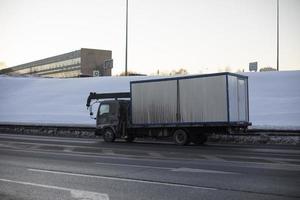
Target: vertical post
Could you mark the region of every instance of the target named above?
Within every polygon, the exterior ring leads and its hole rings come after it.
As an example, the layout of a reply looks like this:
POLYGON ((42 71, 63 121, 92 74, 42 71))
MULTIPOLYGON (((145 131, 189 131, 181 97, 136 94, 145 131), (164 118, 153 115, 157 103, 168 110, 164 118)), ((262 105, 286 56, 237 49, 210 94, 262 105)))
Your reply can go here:
POLYGON ((230 120, 230 110, 229 95, 229 89, 228 76, 228 72, 225 76, 226 80, 225 79, 226 83, 226 92, 227 106, 227 120, 229 126, 230 120))
POLYGON ((277 0, 277 71, 279 71, 279 0, 277 0))
POLYGON ((179 124, 181 122, 181 118, 180 105, 180 90, 179 79, 177 79, 177 98, 176 96, 177 100, 177 109, 176 116, 176 120, 179 124))
POLYGON ((129 75, 128 74, 127 71, 127 64, 128 48, 128 0, 126 0, 126 40, 125 55, 125 76, 129 75))

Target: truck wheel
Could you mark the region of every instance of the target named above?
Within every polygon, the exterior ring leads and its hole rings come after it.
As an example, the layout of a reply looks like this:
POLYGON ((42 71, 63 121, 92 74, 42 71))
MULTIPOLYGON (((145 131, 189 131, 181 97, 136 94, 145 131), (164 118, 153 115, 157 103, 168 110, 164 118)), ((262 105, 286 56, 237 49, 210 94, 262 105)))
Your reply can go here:
POLYGON ((104 130, 103 138, 105 142, 114 142, 115 140, 115 134, 113 130, 109 128, 108 128, 104 130))
POLYGON ((183 146, 184 145, 188 144, 189 142, 189 137, 186 131, 181 129, 179 129, 175 131, 173 137, 175 144, 183 146))
POLYGON ((207 135, 201 134, 202 135, 198 135, 193 138, 193 143, 196 145, 203 145, 207 140, 207 135))

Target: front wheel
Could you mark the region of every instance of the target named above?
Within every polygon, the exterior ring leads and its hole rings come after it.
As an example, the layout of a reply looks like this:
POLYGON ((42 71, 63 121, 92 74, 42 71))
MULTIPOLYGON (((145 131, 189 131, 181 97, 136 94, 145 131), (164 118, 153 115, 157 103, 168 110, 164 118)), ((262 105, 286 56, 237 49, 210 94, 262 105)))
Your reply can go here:
POLYGON ((173 135, 173 137, 175 144, 182 146, 188 144, 189 142, 189 137, 188 133, 184 130, 183 129, 179 129, 175 131, 173 135))
POLYGON ((114 131, 112 129, 108 128, 104 130, 103 138, 105 142, 114 142, 116 137, 114 131))

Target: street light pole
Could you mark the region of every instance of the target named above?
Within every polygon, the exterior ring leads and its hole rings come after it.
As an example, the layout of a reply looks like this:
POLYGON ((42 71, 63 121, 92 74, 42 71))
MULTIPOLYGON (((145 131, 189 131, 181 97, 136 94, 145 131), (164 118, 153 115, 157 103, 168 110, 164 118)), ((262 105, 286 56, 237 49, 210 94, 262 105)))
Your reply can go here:
POLYGON ((125 55, 125 76, 129 75, 128 74, 127 71, 127 64, 128 48, 128 0, 126 0, 126 40, 125 55))
POLYGON ((277 0, 277 71, 279 71, 279 0, 277 0))

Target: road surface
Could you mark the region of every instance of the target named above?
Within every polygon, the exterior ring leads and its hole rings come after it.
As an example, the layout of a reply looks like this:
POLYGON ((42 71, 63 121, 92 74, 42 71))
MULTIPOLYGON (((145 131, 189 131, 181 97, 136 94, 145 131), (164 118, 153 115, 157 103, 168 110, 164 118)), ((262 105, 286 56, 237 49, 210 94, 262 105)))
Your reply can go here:
POLYGON ((110 144, 104 143, 102 139, 88 139, 66 138, 35 136, 11 135, 1 133, 0 138, 0 200, 50 199, 78 199, 82 200, 131 199, 212 199, 216 200, 235 199, 273 199, 300 199, 300 146, 232 145, 209 144, 204 146, 189 146, 181 147, 165 142, 138 142, 130 144, 120 141, 110 144))

